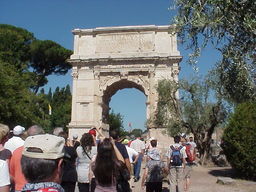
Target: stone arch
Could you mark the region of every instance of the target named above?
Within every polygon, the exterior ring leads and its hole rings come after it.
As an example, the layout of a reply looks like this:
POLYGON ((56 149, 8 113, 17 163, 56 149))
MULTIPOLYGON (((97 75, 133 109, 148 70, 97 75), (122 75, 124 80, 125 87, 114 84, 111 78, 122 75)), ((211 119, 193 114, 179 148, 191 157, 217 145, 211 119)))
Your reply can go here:
POLYGON ((117 91, 127 88, 134 88, 140 91, 146 96, 146 101, 147 99, 147 95, 145 89, 145 87, 137 81, 137 82, 132 81, 127 79, 122 79, 114 81, 113 81, 107 85, 103 91, 102 102, 103 106, 101 107, 103 108, 102 111, 103 121, 105 121, 104 117, 106 118, 108 117, 109 109, 109 104, 112 96, 116 94, 117 91))
MULTIPOLYGON (((143 92, 146 96, 146 115, 147 119, 154 116, 157 105, 158 95, 156 88, 159 80, 166 79, 178 81, 179 63, 182 57, 177 49, 177 43, 176 34, 170 32, 175 26, 159 26, 149 25, 147 26, 138 26, 110 27, 90 29, 77 29, 73 30, 74 38, 74 52, 69 61, 72 66, 73 85, 72 96, 72 110, 71 121, 69 124, 69 132, 72 137, 72 133, 82 133, 94 126, 105 133, 108 131, 106 126, 104 127, 104 116, 108 111, 108 107, 111 96, 115 94, 119 89, 128 88, 135 88, 143 92)), ((151 125, 148 127, 150 135, 161 137, 162 129, 151 125)))

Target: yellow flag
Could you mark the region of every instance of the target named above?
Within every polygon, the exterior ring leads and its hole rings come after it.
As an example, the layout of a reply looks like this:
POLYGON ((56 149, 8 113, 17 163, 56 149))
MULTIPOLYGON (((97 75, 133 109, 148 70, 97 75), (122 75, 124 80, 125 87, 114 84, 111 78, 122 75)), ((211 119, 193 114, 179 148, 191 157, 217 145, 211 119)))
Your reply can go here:
POLYGON ((50 104, 48 104, 49 114, 50 116, 52 113, 52 108, 50 104))

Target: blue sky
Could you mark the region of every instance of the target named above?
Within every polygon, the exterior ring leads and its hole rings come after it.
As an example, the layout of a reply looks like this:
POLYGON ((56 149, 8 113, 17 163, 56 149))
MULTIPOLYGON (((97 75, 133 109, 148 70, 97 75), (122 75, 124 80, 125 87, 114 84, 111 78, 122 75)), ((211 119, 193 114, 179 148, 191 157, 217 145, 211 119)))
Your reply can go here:
MULTIPOLYGON (((170 24, 171 20, 175 13, 174 11, 170 11, 169 8, 172 4, 172 0, 0 0, 0 23, 9 24, 24 28, 33 33, 37 39, 46 40, 52 40, 73 51, 73 36, 71 31, 76 28, 91 28, 109 26, 144 25, 166 25, 170 24)), ((116 93, 111 99, 110 106, 116 113, 119 112, 124 116, 124 127, 128 128, 128 122, 132 122, 132 128, 139 128, 144 129, 144 125, 146 120, 145 107, 146 99, 143 93, 135 89, 124 89, 116 93)), ((203 75, 209 70, 220 57, 218 53, 210 46, 203 51, 203 54, 198 63, 199 73, 203 75)), ((50 86, 53 90, 58 86, 63 87, 68 84, 72 85, 70 72, 64 76, 49 76, 47 86, 45 86, 47 91, 50 86)), ((180 64, 181 68, 180 78, 189 78, 194 70, 185 62, 188 54, 192 51, 185 50, 183 46, 179 46, 179 50, 184 58, 180 64)))

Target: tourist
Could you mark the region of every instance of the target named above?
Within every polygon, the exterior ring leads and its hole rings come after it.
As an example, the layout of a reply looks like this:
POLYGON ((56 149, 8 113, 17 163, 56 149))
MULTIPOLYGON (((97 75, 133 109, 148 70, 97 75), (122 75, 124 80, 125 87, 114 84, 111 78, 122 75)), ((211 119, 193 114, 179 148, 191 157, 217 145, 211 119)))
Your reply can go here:
POLYGON ((129 192, 130 190, 128 181, 130 176, 129 173, 128 169, 126 167, 122 162, 117 159, 114 148, 114 142, 112 145, 111 139, 107 138, 106 137, 103 141, 98 144, 98 149, 97 147, 98 152, 96 158, 96 159, 92 164, 92 170, 95 176, 96 182, 96 187, 95 192, 122 192, 129 192), (127 187, 128 188, 121 188, 125 186, 120 184, 119 183, 119 179, 121 178, 126 181, 127 187))
POLYGON ((6 149, 4 146, 7 141, 8 141, 9 131, 9 127, 7 125, 1 124, 0 125, 0 159, 6 161, 7 161, 8 165, 11 158, 12 154, 10 150, 6 149))
POLYGON ((116 148, 118 149, 122 156, 125 164, 129 171, 130 173, 131 171, 131 166, 128 153, 126 148, 124 144, 123 146, 123 144, 119 142, 119 136, 117 132, 118 131, 110 131, 110 136, 114 141, 116 148))
POLYGON ((61 182, 62 168, 64 154, 64 150, 65 140, 61 137, 53 135, 45 134, 41 135, 29 136, 25 141, 21 162, 22 170, 28 182, 21 191, 28 191, 59 192, 64 192, 64 190, 59 183, 61 182))
POLYGON ((8 167, 8 163, 4 160, 0 159, 0 171, 1 169, 0 174, 0 191, 3 192, 9 192, 10 190, 10 179, 8 167))
MULTIPOLYGON (((15 187, 15 191, 21 191, 24 186, 27 182, 24 175, 23 175, 21 167, 21 162, 22 152, 24 147, 22 146, 21 146, 14 151, 10 161, 10 174, 12 178, 12 181, 15 187)), ((44 130, 38 125, 34 125, 30 127, 29 128, 27 131, 28 136, 32 136, 42 134, 44 134, 44 130)))
POLYGON ((77 148, 80 144, 80 142, 76 139, 78 139, 78 135, 76 134, 74 134, 73 137, 72 141, 72 145, 76 150, 77 148))
POLYGON ((141 185, 143 189, 146 184, 146 192, 161 192, 162 190, 162 184, 164 176, 164 172, 168 172, 167 168, 166 168, 164 163, 161 160, 160 154, 158 149, 156 148, 152 148, 148 153, 149 160, 147 161, 145 170, 142 178, 142 182, 141 185))
POLYGON ((63 167, 63 173, 62 178, 61 185, 65 191, 66 192, 74 192, 77 180, 77 176, 76 167, 75 163, 76 163, 77 154, 75 149, 71 144, 68 139, 68 136, 66 132, 60 132, 59 135, 59 137, 61 137, 65 139, 65 147, 64 145, 65 152, 68 158, 65 159, 63 167))
POLYGON ((24 145, 24 140, 21 138, 23 133, 25 132, 25 128, 19 125, 18 125, 14 127, 13 132, 13 137, 8 140, 5 144, 4 146, 5 148, 10 150, 13 154, 13 151, 19 147, 24 145))
POLYGON ((193 142, 192 144, 191 144, 186 136, 184 135, 181 139, 182 146, 183 145, 186 149, 186 157, 187 155, 186 162, 186 166, 184 172, 184 192, 189 191, 190 181, 191 174, 194 163, 195 157, 196 156, 194 144, 192 147, 193 142))
POLYGON ((157 140, 153 137, 150 137, 148 141, 147 139, 146 148, 145 146, 145 151, 146 153, 152 148, 151 141, 157 140))
POLYGON ((130 147, 132 148, 139 153, 139 156, 137 161, 134 165, 134 182, 137 182, 140 178, 140 173, 141 165, 143 158, 143 157, 145 150, 145 146, 144 142, 140 140, 140 137, 138 137, 133 141, 131 142, 130 147))
POLYGON ((129 158, 129 160, 131 164, 135 164, 137 162, 139 155, 139 153, 132 148, 130 147, 128 147, 129 141, 128 139, 124 139, 122 142, 122 144, 124 144, 126 148, 129 158))
POLYGON ((97 131, 96 133, 96 128, 94 127, 90 129, 88 133, 92 135, 94 142, 94 146, 98 145, 97 144, 96 137, 97 131))
POLYGON ((185 147, 184 147, 179 143, 180 141, 180 136, 175 136, 174 139, 175 144, 171 145, 167 153, 168 160, 167 160, 169 167, 169 171, 170 175, 169 176, 170 186, 170 190, 171 192, 175 192, 177 187, 177 191, 179 192, 181 192, 183 191, 183 187, 182 183, 183 181, 184 175, 183 175, 186 162, 185 159, 187 156, 186 157, 185 147))
POLYGON ((190 135, 188 143, 191 145, 192 149, 190 150, 193 150, 193 154, 195 155, 196 158, 197 150, 197 145, 194 141, 194 138, 191 136, 190 135))
POLYGON ((56 127, 55 129, 54 127, 53 134, 54 135, 58 136, 61 132, 64 132, 64 129, 61 127, 56 127))
POLYGON ((91 162, 94 157, 94 160, 97 153, 97 148, 98 147, 94 146, 94 140, 92 135, 88 133, 84 133, 86 134, 83 134, 81 139, 80 140, 80 146, 77 147, 76 151, 78 156, 76 162, 76 166, 78 177, 78 187, 80 192, 93 192, 95 189, 96 185, 94 180, 93 178, 91 182, 90 180, 89 173, 89 167, 91 162))
POLYGON ((149 147, 147 152, 148 159, 147 160, 151 159, 150 158, 148 155, 149 153, 150 155, 150 151, 152 151, 157 150, 160 155, 160 159, 161 157, 161 152, 157 147, 157 140, 155 138, 151 138, 150 141, 150 147, 149 147))

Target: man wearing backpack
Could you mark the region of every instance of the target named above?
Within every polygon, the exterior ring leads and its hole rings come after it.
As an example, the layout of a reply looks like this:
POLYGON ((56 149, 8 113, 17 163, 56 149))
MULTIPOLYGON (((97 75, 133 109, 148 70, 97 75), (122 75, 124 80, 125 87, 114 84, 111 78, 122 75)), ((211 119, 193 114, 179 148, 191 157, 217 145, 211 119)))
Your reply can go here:
POLYGON ((195 153, 195 147, 191 145, 192 144, 188 142, 188 138, 185 136, 184 135, 181 139, 181 141, 182 145, 186 148, 185 152, 186 151, 187 158, 186 159, 186 166, 184 176, 184 190, 185 192, 189 190, 190 180, 192 169, 192 168, 194 164, 196 154, 195 153))
POLYGON ((185 158, 187 158, 186 152, 185 151, 185 147, 180 144, 179 145, 180 140, 180 136, 175 136, 174 139, 175 144, 171 145, 169 149, 167 155, 168 159, 167 163, 168 162, 170 173, 169 179, 170 183, 170 191, 172 192, 176 192, 176 188, 177 190, 177 192, 183 192, 183 187, 182 183, 184 176, 184 170, 186 163, 185 158))

